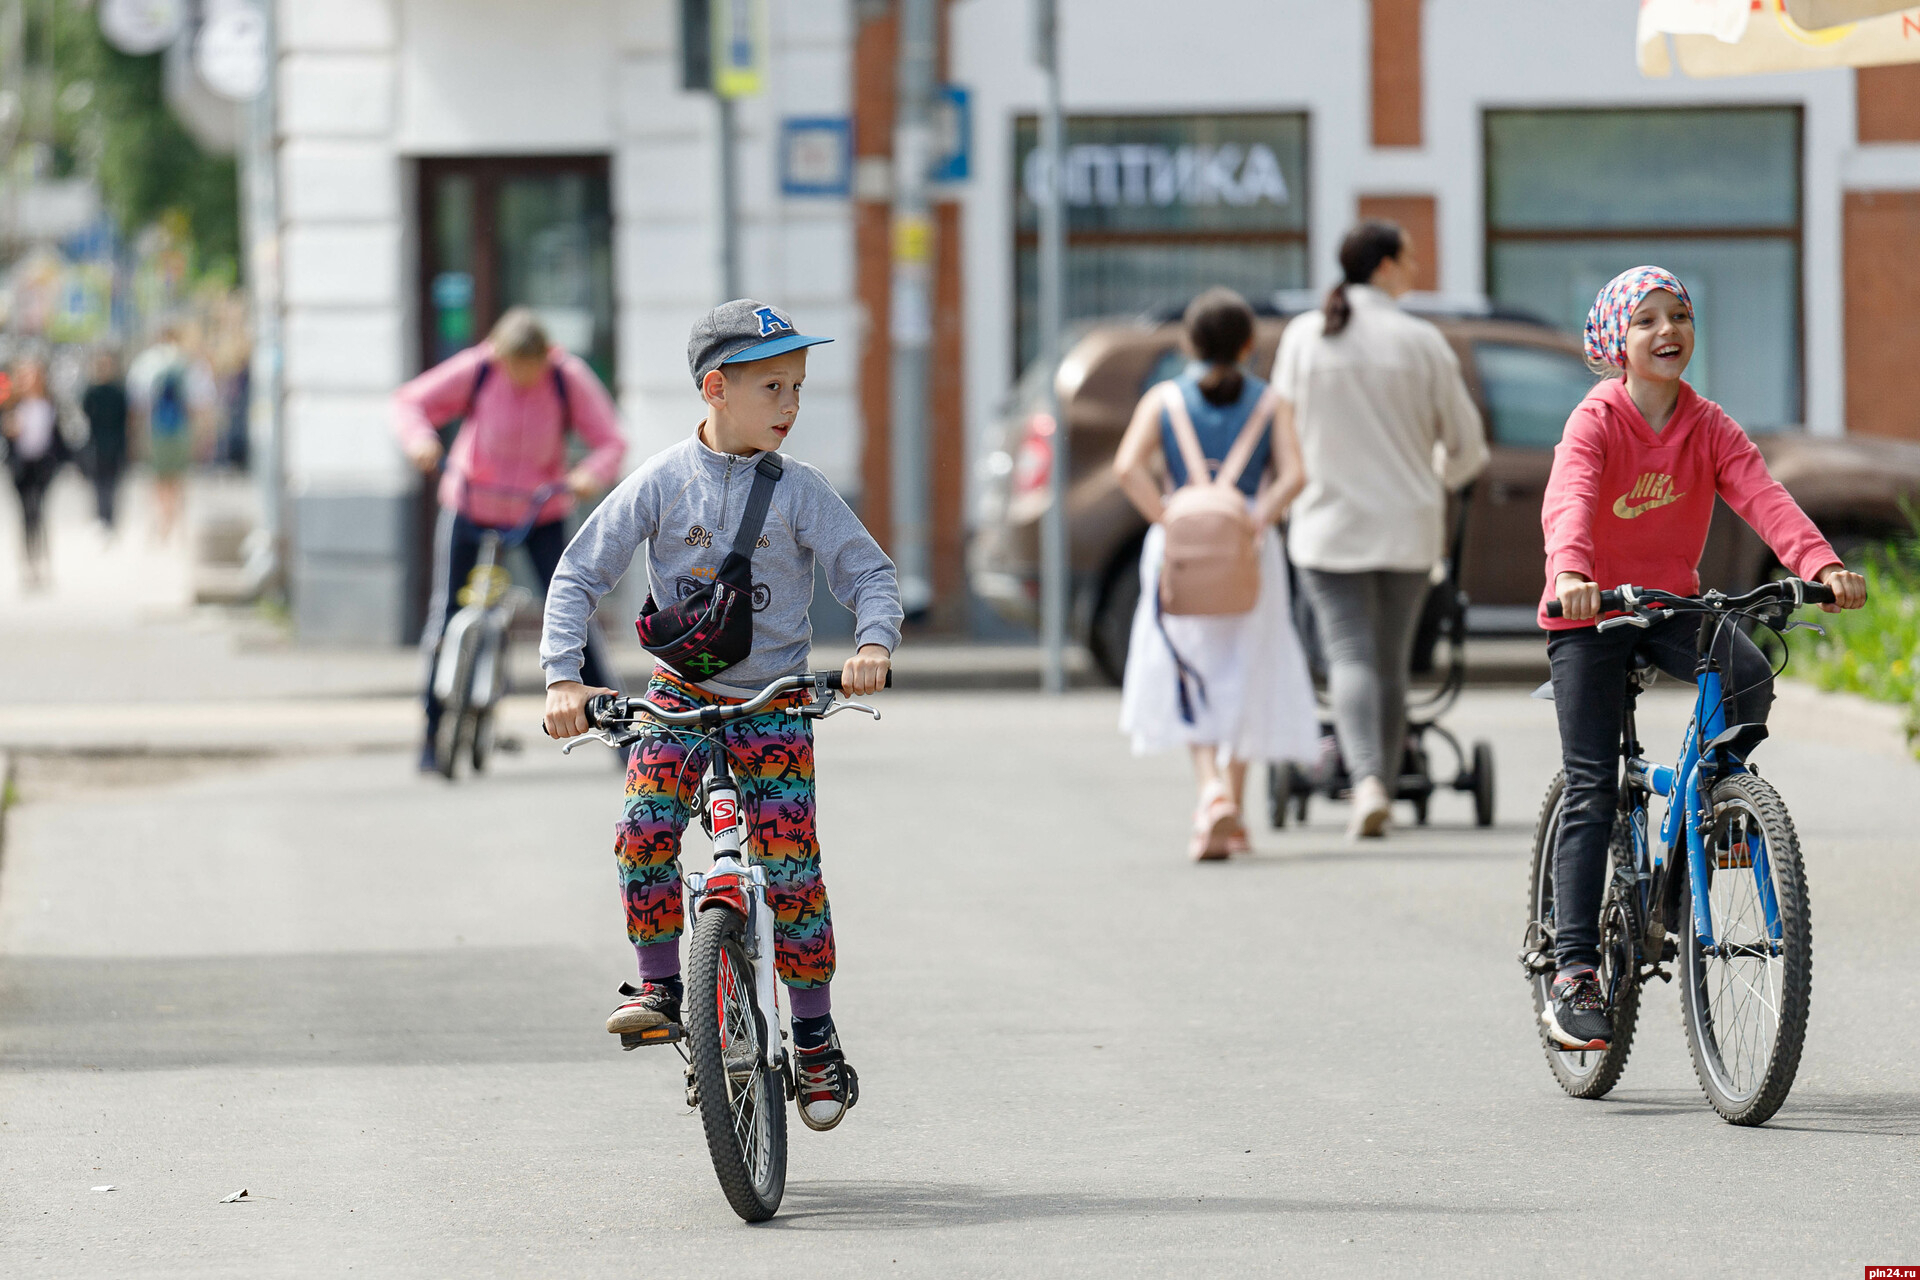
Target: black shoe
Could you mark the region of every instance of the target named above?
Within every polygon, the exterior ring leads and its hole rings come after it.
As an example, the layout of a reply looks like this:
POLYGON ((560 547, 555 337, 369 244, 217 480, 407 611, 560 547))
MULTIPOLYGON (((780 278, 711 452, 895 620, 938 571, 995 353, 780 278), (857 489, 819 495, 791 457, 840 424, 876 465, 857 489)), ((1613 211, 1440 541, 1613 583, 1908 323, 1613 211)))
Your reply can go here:
POLYGON ((800 1117, 811 1130, 824 1131, 835 1127, 859 1098, 858 1076, 844 1058, 836 1033, 829 1033, 826 1043, 811 1049, 797 1049, 795 1055, 795 1076, 800 1117))
POLYGON ((623 983, 620 988, 623 1000, 610 1015, 606 1024, 608 1032, 618 1034, 635 1034, 661 1025, 677 1024, 680 1019, 681 988, 677 982, 670 985, 664 982, 648 980, 638 989, 623 983))
POLYGON ((434 738, 430 736, 423 746, 418 765, 418 771, 423 774, 439 772, 439 762, 434 738))
POLYGON ((1612 1030, 1605 999, 1594 970, 1583 969, 1556 978, 1551 987, 1550 1001, 1541 1018, 1549 1036, 1565 1049, 1606 1049, 1610 1043, 1612 1030))

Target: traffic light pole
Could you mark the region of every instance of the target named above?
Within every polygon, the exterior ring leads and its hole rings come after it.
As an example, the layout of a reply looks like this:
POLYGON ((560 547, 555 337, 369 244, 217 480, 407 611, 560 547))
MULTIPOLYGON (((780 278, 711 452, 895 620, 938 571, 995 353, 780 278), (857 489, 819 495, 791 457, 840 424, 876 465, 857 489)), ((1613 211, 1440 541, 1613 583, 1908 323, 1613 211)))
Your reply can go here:
POLYGON ((899 0, 899 35, 893 168, 892 257, 889 333, 891 344, 891 552, 898 568, 903 604, 909 616, 924 611, 932 602, 930 535, 929 365, 931 340, 933 227, 928 188, 932 160, 936 25, 936 0, 899 0))

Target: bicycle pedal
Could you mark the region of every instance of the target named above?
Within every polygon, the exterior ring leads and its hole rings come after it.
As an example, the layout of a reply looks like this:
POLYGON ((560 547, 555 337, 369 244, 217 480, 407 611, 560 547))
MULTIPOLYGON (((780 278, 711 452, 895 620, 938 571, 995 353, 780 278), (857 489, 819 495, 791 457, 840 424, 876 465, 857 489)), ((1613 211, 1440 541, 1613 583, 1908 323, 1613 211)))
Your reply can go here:
POLYGON ((644 1045, 661 1044, 671 1044, 685 1039, 684 1026, 676 1023, 669 1023, 635 1032, 623 1032, 620 1037, 622 1049, 629 1051, 644 1045))

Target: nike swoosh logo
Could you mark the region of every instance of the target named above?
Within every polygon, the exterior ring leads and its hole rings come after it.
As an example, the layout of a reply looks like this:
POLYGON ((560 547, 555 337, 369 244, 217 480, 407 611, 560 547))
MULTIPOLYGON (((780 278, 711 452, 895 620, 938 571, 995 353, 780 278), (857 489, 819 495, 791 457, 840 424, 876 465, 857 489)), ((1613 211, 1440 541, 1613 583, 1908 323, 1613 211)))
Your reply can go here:
POLYGON ((1625 495, 1617 498, 1612 510, 1616 516, 1623 519, 1632 519, 1646 512, 1675 502, 1685 496, 1684 492, 1656 498, 1637 504, 1628 504, 1625 495))

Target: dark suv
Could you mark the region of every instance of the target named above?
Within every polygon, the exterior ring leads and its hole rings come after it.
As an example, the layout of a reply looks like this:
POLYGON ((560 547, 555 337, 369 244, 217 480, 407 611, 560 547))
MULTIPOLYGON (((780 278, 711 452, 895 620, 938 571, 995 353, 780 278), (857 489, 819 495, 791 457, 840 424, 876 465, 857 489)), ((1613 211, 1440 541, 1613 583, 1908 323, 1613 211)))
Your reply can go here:
MULTIPOLYGON (((1488 429, 1492 459, 1473 491, 1461 576, 1475 631, 1530 632, 1545 577, 1540 508, 1553 452, 1567 417, 1595 382, 1575 339, 1531 317, 1410 297, 1406 309, 1434 321, 1453 346, 1488 429)), ((1138 557, 1146 526, 1114 482, 1110 462, 1141 393, 1184 367, 1177 316, 1100 322, 1084 329, 1062 364, 1059 382, 1070 445, 1069 514, 1076 631, 1107 676, 1119 680, 1138 589, 1138 557)), ((1038 528, 1047 501, 1053 425, 1046 414, 1044 371, 1031 368, 1011 395, 1000 442, 985 460, 968 566, 974 591, 1012 621, 1031 622, 1038 600, 1038 528)), ((1863 437, 1824 438, 1786 429, 1755 436, 1771 470, 1840 550, 1910 529, 1901 504, 1920 489, 1920 444, 1863 437)), ((1721 503, 1700 565, 1704 583, 1731 589, 1753 586, 1777 568, 1771 552, 1721 503)), ((1259 318, 1250 368, 1267 371, 1292 308, 1282 305, 1259 318)))

